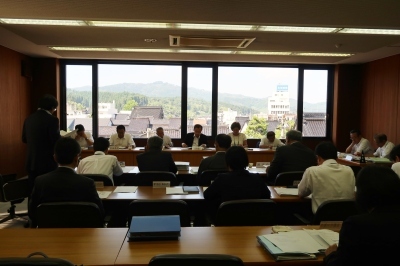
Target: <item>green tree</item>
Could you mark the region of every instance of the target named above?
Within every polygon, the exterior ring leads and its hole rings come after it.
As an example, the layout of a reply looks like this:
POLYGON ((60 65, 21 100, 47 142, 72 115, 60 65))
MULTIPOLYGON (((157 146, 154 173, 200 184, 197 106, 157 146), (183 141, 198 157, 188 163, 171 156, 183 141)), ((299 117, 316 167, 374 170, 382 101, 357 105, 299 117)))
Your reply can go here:
POLYGON ((126 110, 131 111, 134 107, 138 105, 138 104, 135 100, 131 99, 130 101, 129 99, 123 107, 123 110, 126 110))
POLYGON ((245 132, 244 132, 248 139, 249 138, 257 138, 255 139, 261 138, 265 136, 267 132, 267 125, 268 125, 265 119, 264 118, 260 118, 256 116, 253 116, 251 120, 250 120, 246 129, 245 132))

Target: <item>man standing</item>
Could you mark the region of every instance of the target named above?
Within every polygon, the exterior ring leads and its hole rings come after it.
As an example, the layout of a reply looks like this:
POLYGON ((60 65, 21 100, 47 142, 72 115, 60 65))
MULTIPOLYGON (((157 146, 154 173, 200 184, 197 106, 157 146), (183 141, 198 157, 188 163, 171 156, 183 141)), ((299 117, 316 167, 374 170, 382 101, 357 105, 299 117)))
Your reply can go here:
POLYGON ((130 134, 126 133, 125 132, 125 126, 121 125, 118 125, 116 129, 117 131, 118 132, 110 136, 109 143, 110 141, 110 146, 114 146, 127 148, 132 147, 134 148, 136 146, 130 134))
POLYGON ((373 150, 368 140, 362 137, 361 132, 358 130, 351 130, 350 133, 350 138, 353 142, 347 147, 346 152, 346 153, 350 153, 359 156, 364 152, 364 155, 371 154, 373 153, 373 150))
POLYGON ((393 149, 395 145, 391 142, 387 140, 387 136, 384 134, 378 134, 374 135, 374 140, 376 144, 378 147, 376 151, 373 155, 376 157, 384 158, 388 158, 389 160, 391 150, 393 149))
POLYGON ((175 174, 177 172, 177 168, 170 152, 162 152, 163 140, 157 136, 153 136, 148 139, 146 147, 146 152, 138 155, 136 157, 138 165, 139 171, 167 171, 171 172, 175 174))
POLYGON ((355 191, 355 178, 353 170, 349 166, 345 166, 337 163, 337 148, 330 142, 322 142, 315 148, 315 153, 317 157, 318 166, 314 166, 307 168, 298 186, 298 195, 301 197, 312 195, 312 211, 314 214, 320 205, 327 200, 346 199, 354 199, 355 191))
POLYGON ((171 138, 168 136, 164 135, 164 131, 162 127, 158 127, 156 130, 156 132, 157 136, 158 136, 163 139, 163 146, 166 148, 171 148, 173 145, 171 138))
POLYGON ((270 148, 270 149, 279 147, 284 145, 280 140, 275 137, 275 133, 272 131, 268 131, 266 137, 262 138, 260 142, 259 148, 270 148))
POLYGON ((100 137, 94 141, 93 147, 95 152, 94 155, 87 157, 80 161, 77 170, 78 174, 103 174, 109 176, 113 182, 113 176, 119 176, 123 174, 123 171, 120 165, 116 156, 112 155, 108 155, 109 142, 106 138, 100 137))
POLYGON ((267 180, 266 180, 269 185, 274 185, 276 177, 279 173, 293 171, 305 171, 308 167, 316 165, 317 161, 313 151, 301 143, 302 137, 302 132, 295 130, 289 130, 286 135, 286 145, 277 148, 273 159, 270 165, 266 170, 267 176, 267 180))
POLYGON ((196 124, 195 126, 194 124, 194 132, 190 133, 187 134, 183 143, 182 142, 182 147, 188 147, 197 146, 206 147, 207 145, 207 136, 201 133, 202 131, 202 127, 200 124, 196 124))
POLYGON ((104 215, 104 211, 102 203, 95 188, 95 184, 93 180, 84 176, 76 174, 74 170, 77 167, 80 155, 81 149, 77 141, 71 138, 60 138, 55 145, 54 154, 54 160, 60 165, 57 169, 44 175, 38 176, 35 181, 34 188, 29 203, 29 216, 32 220, 32 224, 35 225, 36 215, 36 207, 42 203, 51 202, 62 202, 69 201, 90 202, 95 203, 99 208, 102 214, 104 215))
POLYGON ((58 103, 55 97, 51 95, 44 95, 39 101, 39 107, 36 112, 30 115, 24 122, 22 136, 22 141, 27 144, 26 171, 27 169, 28 174, 30 189, 32 189, 34 184, 35 179, 37 176, 45 174, 54 170, 57 168, 57 163, 55 162, 53 157, 54 153, 54 147, 56 142, 60 137, 59 126, 59 122, 58 118, 52 115, 56 110, 58 103))

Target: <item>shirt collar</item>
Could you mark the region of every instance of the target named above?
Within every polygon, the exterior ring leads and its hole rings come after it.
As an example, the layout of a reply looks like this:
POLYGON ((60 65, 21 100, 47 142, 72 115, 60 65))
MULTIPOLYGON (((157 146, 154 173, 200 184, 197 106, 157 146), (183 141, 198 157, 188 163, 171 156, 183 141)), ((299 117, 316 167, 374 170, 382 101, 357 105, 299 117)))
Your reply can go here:
POLYGON ((97 151, 93 154, 96 155, 105 155, 105 153, 101 151, 97 151))
POLYGON ((329 160, 325 160, 322 164, 322 165, 331 164, 337 164, 337 161, 333 159, 327 159, 329 160))
POLYGON ((42 110, 46 112, 51 115, 53 114, 49 111, 41 108, 38 108, 38 110, 42 110))

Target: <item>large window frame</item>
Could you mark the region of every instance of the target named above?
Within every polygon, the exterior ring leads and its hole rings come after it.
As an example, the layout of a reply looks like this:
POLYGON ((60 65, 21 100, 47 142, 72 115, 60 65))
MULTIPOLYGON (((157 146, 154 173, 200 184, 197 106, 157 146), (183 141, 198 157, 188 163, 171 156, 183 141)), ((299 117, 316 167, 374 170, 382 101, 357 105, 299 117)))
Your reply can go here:
POLYGON ((60 61, 60 75, 61 101, 60 105, 61 115, 60 123, 61 129, 66 130, 67 124, 67 117, 66 104, 67 100, 66 85, 66 65, 88 65, 92 66, 92 79, 93 135, 96 138, 98 134, 98 64, 117 64, 146 65, 178 65, 182 67, 181 84, 181 104, 181 140, 187 133, 187 117, 188 95, 188 68, 194 67, 199 68, 203 67, 212 69, 212 132, 212 139, 217 135, 218 111, 218 67, 263 67, 298 68, 298 86, 297 91, 298 95, 297 104, 297 130, 302 131, 303 127, 303 102, 304 80, 304 70, 327 70, 328 74, 327 81, 327 97, 326 120, 326 135, 323 137, 315 137, 309 136, 303 137, 312 140, 331 139, 332 135, 333 90, 334 84, 334 65, 288 64, 254 63, 232 63, 210 62, 197 62, 145 61, 130 61, 108 60, 94 60, 64 59, 60 61))

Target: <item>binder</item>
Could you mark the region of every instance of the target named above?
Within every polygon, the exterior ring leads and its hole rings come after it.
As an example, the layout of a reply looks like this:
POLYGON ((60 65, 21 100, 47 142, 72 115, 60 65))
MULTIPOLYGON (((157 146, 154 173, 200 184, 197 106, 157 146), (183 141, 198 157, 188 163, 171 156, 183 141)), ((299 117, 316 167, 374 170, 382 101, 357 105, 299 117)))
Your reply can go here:
POLYGON ((199 188, 196 186, 183 186, 183 192, 186 192, 190 194, 198 194, 199 192, 199 188))
POLYGON ((180 236, 181 228, 180 223, 180 219, 179 215, 160 215, 158 216, 133 216, 131 222, 129 229, 129 240, 139 240, 162 239, 176 239, 180 236))

